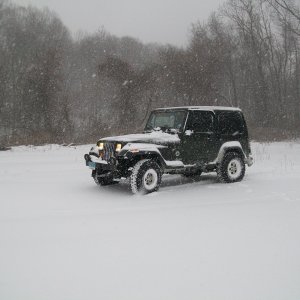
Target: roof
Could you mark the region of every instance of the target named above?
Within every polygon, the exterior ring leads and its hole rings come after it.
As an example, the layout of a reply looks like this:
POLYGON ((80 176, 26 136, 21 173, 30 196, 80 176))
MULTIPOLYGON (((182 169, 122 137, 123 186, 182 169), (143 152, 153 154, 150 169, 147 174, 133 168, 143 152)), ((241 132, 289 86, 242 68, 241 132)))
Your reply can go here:
POLYGON ((241 109, 236 107, 232 107, 216 106, 184 106, 180 107, 172 107, 158 108, 154 110, 175 110, 179 109, 192 110, 203 110, 208 111, 206 110, 213 111, 220 110, 225 111, 223 110, 232 111, 241 111, 241 109))

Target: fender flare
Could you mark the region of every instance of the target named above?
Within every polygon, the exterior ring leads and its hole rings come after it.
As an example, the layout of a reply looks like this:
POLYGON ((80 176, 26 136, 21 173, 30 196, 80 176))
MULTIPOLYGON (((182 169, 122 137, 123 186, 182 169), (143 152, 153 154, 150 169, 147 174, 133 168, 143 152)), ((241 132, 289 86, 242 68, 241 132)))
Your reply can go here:
POLYGON ((162 168, 166 168, 166 163, 164 159, 161 154, 155 151, 146 151, 142 150, 137 153, 130 153, 130 151, 127 155, 127 157, 131 159, 140 158, 139 160, 142 159, 151 159, 157 161, 157 162, 162 168), (131 157, 128 157, 129 156, 131 157))
POLYGON ((214 163, 219 164, 223 159, 227 151, 234 151, 240 153, 242 156, 245 162, 247 161, 247 157, 244 152, 242 146, 240 142, 236 141, 229 141, 231 142, 226 142, 221 146, 217 157, 214 162, 214 163))
POLYGON ((181 160, 176 161, 171 161, 165 160, 165 159, 160 152, 149 150, 151 151, 140 151, 136 153, 131 153, 128 151, 126 155, 128 159, 134 159, 138 160, 145 159, 150 159, 156 161, 160 166, 163 170, 168 169, 181 169, 185 167, 185 166, 181 160))
POLYGON ((164 158, 159 150, 161 148, 165 148, 166 146, 159 145, 153 144, 133 143, 130 143, 125 146, 122 150, 123 151, 125 150, 124 156, 130 159, 138 158, 139 157, 158 160, 156 161, 164 168, 166 167, 166 163, 164 158))

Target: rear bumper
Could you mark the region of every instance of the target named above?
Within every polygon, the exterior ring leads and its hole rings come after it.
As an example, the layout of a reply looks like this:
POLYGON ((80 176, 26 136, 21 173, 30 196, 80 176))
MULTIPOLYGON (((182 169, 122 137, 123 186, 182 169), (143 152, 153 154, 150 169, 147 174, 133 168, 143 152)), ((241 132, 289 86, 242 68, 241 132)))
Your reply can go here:
POLYGON ((254 161, 252 154, 248 154, 250 155, 245 159, 245 162, 249 167, 253 165, 254 161))

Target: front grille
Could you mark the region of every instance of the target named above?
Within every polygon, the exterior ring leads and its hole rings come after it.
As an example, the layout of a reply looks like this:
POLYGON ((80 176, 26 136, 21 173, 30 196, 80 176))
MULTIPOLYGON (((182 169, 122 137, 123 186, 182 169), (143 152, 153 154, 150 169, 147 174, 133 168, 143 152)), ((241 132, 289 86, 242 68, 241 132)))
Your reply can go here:
POLYGON ((114 143, 104 143, 103 153, 103 157, 102 158, 107 161, 112 157, 114 156, 114 143))

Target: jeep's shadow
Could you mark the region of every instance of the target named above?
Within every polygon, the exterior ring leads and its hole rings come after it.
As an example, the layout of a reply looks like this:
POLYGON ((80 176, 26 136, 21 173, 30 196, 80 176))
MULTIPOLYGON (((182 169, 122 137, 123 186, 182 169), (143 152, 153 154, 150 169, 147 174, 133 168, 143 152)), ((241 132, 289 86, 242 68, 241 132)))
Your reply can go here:
MULTIPOLYGON (((164 175, 162 179, 162 182, 160 186, 160 189, 164 190, 162 189, 169 187, 176 187, 180 188, 180 186, 184 186, 184 185, 201 183, 206 184, 213 184, 218 182, 217 175, 213 173, 208 173, 200 176, 190 177, 186 177, 179 175, 164 175)), ((119 184, 116 184, 107 186, 97 187, 101 190, 103 190, 108 193, 122 194, 129 195, 133 195, 131 191, 129 178, 125 180, 121 180, 119 184)))
POLYGON ((199 176, 187 177, 186 177, 179 175, 166 175, 164 176, 160 187, 162 188, 167 187, 174 187, 193 183, 204 182, 210 183, 214 183, 218 182, 216 174, 210 173, 199 176))

